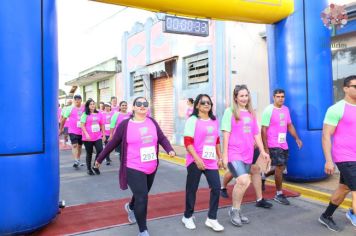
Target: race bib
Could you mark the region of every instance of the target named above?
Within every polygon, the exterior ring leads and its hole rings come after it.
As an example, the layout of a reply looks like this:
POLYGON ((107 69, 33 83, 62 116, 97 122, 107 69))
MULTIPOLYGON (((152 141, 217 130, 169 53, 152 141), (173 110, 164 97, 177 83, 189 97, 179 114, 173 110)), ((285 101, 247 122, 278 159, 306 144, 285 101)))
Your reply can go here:
POLYGON ((79 121, 77 121, 77 128, 81 128, 81 122, 79 121))
POLYGON ((216 160, 216 147, 214 146, 210 146, 204 145, 203 150, 202 158, 205 159, 212 160, 216 160))
POLYGON ((105 130, 108 131, 110 130, 110 124, 105 124, 105 130))
POLYGON ((99 124, 93 124, 91 127, 91 129, 93 133, 98 132, 100 131, 100 127, 99 124))
POLYGON ((278 143, 286 143, 286 133, 279 133, 278 136, 278 143))
POLYGON ((152 161, 157 159, 155 148, 154 146, 150 146, 152 147, 141 148, 140 151, 141 158, 141 162, 147 162, 152 161))

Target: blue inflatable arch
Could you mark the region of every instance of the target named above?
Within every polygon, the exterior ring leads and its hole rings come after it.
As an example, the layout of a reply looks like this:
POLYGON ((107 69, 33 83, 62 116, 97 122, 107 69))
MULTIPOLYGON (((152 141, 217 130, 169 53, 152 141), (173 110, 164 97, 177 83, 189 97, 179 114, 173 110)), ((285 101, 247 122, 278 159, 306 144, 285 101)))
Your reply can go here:
MULTIPOLYGON (((0 235, 26 232, 35 230, 49 223, 57 215, 59 196, 59 165, 57 110, 58 72, 57 63, 57 30, 55 0, 12 0, 10 1, 0 1, 0 69, 2 76, 0 83, 0 119, 2 134, 0 138, 0 202, 0 235)), ((295 125, 304 143, 303 149, 298 152, 294 141, 290 140, 291 159, 288 168, 288 178, 298 181, 308 181, 324 178, 323 168, 324 162, 321 147, 321 137, 322 119, 327 107, 332 104, 332 81, 330 48, 324 46, 330 43, 329 33, 320 20, 320 13, 327 5, 327 0, 295 0, 295 13, 284 20, 268 27, 268 42, 271 91, 278 87, 284 88, 295 125)))

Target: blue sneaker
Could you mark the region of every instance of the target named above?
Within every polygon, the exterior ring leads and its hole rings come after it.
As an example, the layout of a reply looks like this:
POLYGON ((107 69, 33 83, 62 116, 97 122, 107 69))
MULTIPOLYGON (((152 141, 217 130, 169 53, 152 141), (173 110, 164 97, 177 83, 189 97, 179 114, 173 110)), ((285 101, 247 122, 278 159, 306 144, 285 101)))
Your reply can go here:
POLYGON ((347 211, 346 216, 351 222, 355 227, 356 225, 356 216, 351 208, 350 210, 349 208, 349 211, 347 211))

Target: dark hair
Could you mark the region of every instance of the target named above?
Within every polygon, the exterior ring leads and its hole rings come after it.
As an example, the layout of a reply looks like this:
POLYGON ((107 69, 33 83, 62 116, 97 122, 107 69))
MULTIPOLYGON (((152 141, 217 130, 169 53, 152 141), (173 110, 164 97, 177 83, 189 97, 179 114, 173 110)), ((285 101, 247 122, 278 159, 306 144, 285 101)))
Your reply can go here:
POLYGON ((280 94, 281 93, 285 94, 285 91, 283 89, 277 88, 279 89, 275 89, 273 92, 273 96, 277 95, 275 94, 280 94))
POLYGON ((347 87, 350 86, 350 82, 353 80, 356 80, 356 75, 353 75, 346 77, 343 82, 343 87, 347 87))
POLYGON ((74 100, 81 99, 82 99, 81 95, 78 95, 78 94, 73 97, 74 100))
POLYGON ((188 98, 187 100, 191 103, 193 104, 194 103, 194 99, 192 98, 188 98))
MULTIPOLYGON (((141 98, 146 100, 146 101, 148 100, 144 97, 140 96, 141 97, 136 97, 133 102, 133 106, 135 106, 136 101, 139 99, 141 99, 141 98)), ((131 116, 129 117, 133 118, 134 116, 134 111, 132 108, 131 116)))
POLYGON ((205 94, 199 94, 194 101, 193 111, 191 115, 192 117, 193 115, 199 118, 199 111, 197 107, 203 97, 207 97, 210 101, 211 105, 211 108, 208 114, 209 118, 213 120, 216 120, 216 118, 213 113, 213 104, 211 99, 209 95, 205 94))
POLYGON ((113 99, 117 99, 117 97, 116 96, 112 96, 110 99, 111 102, 113 99))
MULTIPOLYGON (((85 104, 85 111, 86 115, 90 115, 91 113, 90 114, 90 110, 89 106, 91 102, 95 102, 94 103, 96 102, 92 99, 88 99, 85 104)), ((95 107, 94 112, 94 113, 98 113, 98 112, 95 107)))
POLYGON ((120 108, 123 103, 127 103, 126 104, 128 103, 125 101, 121 101, 119 104, 119 111, 121 111, 121 108, 120 108))

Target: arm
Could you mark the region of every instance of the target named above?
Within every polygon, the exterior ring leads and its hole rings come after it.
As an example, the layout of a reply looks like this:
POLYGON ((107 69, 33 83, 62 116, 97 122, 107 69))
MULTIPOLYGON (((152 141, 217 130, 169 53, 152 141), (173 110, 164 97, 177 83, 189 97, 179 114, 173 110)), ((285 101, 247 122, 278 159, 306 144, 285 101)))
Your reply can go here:
POLYGON ((222 156, 225 169, 227 167, 228 159, 228 141, 230 136, 230 132, 224 131, 223 132, 223 154, 222 156))
POLYGON ((325 167, 325 173, 328 174, 333 174, 335 169, 332 159, 331 148, 331 136, 334 134, 336 127, 331 125, 325 124, 324 123, 322 134, 322 146, 324 154, 326 160, 325 167))
POLYGON ((269 155, 265 150, 263 143, 263 142, 260 135, 258 134, 254 136, 255 142, 260 151, 260 153, 264 158, 268 160, 270 159, 269 155))
POLYGON ((173 148, 168 140, 161 129, 157 122, 151 118, 151 119, 154 123, 156 127, 158 139, 158 142, 170 156, 175 156, 175 153, 173 148))
POLYGON ((90 139, 90 137, 86 129, 85 125, 86 124, 81 122, 81 127, 83 134, 87 137, 85 138, 90 139))
POLYGON ((261 137, 265 152, 268 153, 269 153, 269 151, 267 141, 267 128, 269 127, 263 126, 262 125, 261 132, 261 137))
POLYGON ((216 152, 218 159, 218 164, 219 168, 224 168, 223 164, 223 160, 222 156, 221 151, 220 141, 219 138, 218 138, 216 146, 216 152))
POLYGON ((68 118, 66 118, 62 116, 62 118, 60 124, 59 134, 62 134, 63 133, 64 125, 67 119, 68 118))
POLYGON ((103 150, 99 155, 96 161, 96 166, 99 167, 102 162, 108 154, 114 150, 121 142, 122 144, 122 139, 124 132, 128 131, 127 130, 127 126, 128 120, 126 121, 121 123, 118 127, 111 141, 107 144, 103 150))
POLYGON ((195 163, 200 170, 205 170, 205 166, 203 161, 199 155, 197 153, 194 147, 194 141, 193 137, 187 136, 185 136, 184 139, 184 143, 187 151, 193 158, 195 163))
POLYGON ((299 149, 301 148, 303 144, 302 145, 302 141, 299 138, 295 129, 295 128, 292 123, 289 123, 287 127, 289 132, 295 139, 299 149))

